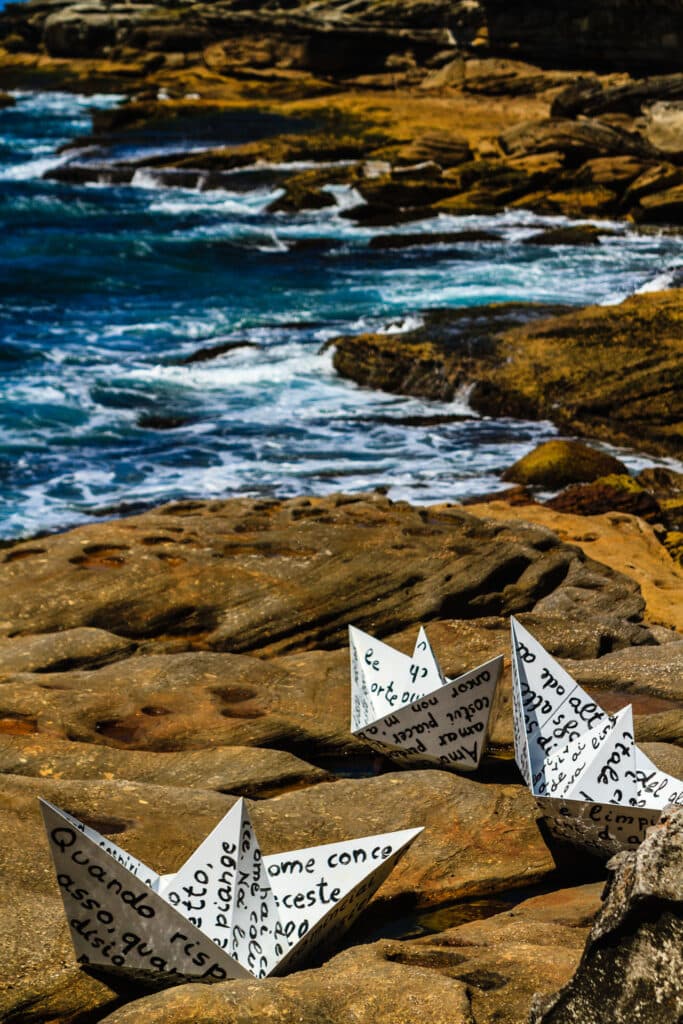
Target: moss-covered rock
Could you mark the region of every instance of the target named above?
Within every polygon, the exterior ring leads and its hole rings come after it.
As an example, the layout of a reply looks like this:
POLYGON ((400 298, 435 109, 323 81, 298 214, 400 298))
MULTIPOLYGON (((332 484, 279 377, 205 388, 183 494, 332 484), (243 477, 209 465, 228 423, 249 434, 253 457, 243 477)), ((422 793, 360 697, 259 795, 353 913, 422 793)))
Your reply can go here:
POLYGON ((552 440, 539 446, 516 462, 504 472, 502 479, 521 484, 557 489, 567 485, 592 481, 610 474, 623 474, 627 472, 626 467, 619 460, 605 452, 590 447, 578 441, 566 440, 552 440))

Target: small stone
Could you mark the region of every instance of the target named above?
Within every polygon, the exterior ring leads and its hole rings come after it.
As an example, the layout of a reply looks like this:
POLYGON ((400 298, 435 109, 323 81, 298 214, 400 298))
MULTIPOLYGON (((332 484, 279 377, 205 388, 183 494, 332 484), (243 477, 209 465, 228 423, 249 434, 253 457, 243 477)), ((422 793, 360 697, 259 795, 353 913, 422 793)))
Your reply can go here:
POLYGON ((517 462, 501 475, 504 480, 526 485, 555 489, 574 483, 591 481, 609 474, 622 474, 626 472, 626 468, 619 460, 605 452, 590 447, 578 441, 560 440, 552 440, 540 445, 517 462))

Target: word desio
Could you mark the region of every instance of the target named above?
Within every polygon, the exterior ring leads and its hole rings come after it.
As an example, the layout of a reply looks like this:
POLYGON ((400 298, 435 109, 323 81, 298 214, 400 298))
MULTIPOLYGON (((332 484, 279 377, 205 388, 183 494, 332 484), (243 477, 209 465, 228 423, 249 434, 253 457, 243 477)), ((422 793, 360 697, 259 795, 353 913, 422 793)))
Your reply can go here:
POLYGON ((117 847, 110 854, 105 837, 41 800, 50 847, 78 961, 133 973, 150 973, 209 981, 246 977, 262 977, 299 962, 317 939, 331 941, 362 909, 421 828, 406 830, 263 857, 243 800, 239 800, 175 875, 162 877, 134 858, 141 878, 122 863, 130 856, 117 847))
POLYGON ((514 740, 516 760, 553 833, 603 856, 642 842, 647 828, 658 820, 666 803, 683 803, 683 786, 678 780, 658 770, 635 743, 631 706, 625 707, 613 716, 607 714, 518 622, 512 618, 514 740))

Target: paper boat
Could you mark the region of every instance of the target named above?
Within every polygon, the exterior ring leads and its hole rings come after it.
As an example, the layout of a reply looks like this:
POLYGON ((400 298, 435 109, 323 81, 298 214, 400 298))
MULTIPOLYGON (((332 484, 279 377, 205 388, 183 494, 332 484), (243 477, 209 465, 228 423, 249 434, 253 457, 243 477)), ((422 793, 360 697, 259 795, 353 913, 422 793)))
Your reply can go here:
POLYGON ((645 837, 646 830, 658 821, 664 808, 671 803, 683 804, 683 783, 658 769, 635 743, 632 712, 630 704, 613 716, 606 713, 517 621, 511 617, 512 673, 515 758, 525 781, 536 798, 549 827, 557 837, 604 856, 638 845, 645 837))
POLYGON ((239 800, 176 874, 162 876, 71 815, 41 799, 43 817, 74 947, 79 963, 115 971, 179 982, 186 980, 215 981, 280 974, 303 961, 315 948, 326 947, 352 924, 421 829, 404 830, 263 857, 243 800, 239 800))
POLYGON ((471 771, 478 767, 486 742, 489 718, 494 692, 502 670, 503 657, 499 656, 454 679, 447 679, 442 673, 423 628, 419 632, 413 656, 409 657, 357 628, 349 626, 349 640, 351 667, 351 732, 397 763, 418 763, 471 771))

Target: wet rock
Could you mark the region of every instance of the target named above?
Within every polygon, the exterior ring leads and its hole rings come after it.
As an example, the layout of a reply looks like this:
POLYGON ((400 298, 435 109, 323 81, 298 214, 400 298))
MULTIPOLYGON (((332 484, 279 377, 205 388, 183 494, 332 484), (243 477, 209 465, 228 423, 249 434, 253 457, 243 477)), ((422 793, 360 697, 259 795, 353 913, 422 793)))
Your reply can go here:
POLYGON ((646 1024, 678 1024, 682 999, 683 899, 683 810, 673 812, 652 830, 637 851, 621 853, 609 862, 610 876, 604 906, 593 927, 576 974, 564 988, 552 996, 535 1000, 530 1019, 535 1024, 582 1024, 589 1019, 597 1024, 618 1024, 636 1019, 646 1024))
POLYGON ((499 415, 505 408, 512 415, 545 415, 572 431, 617 442, 629 441, 651 451, 673 454, 680 449, 683 428, 682 379, 683 321, 681 317, 680 291, 675 290, 634 296, 617 306, 593 307, 509 331, 498 348, 498 366, 482 375, 469 400, 476 410, 499 415))
POLYGON ((593 225, 575 225, 577 226, 553 228, 535 233, 524 240, 524 244, 533 245, 598 245, 600 240, 601 229, 593 225))
POLYGON ((7 93, 0 92, 0 109, 7 108, 15 105, 15 98, 11 95, 7 93))
POLYGON ((437 181, 425 180, 420 176, 410 179, 400 174, 397 178, 393 176, 376 179, 366 179, 358 184, 358 190, 366 201, 371 204, 414 208, 428 206, 453 193, 455 187, 451 184, 437 181))
POLYGON ((201 347, 182 359, 178 360, 179 365, 191 365, 195 363, 208 361, 212 360, 239 349, 250 348, 256 348, 259 346, 254 343, 246 341, 234 341, 232 340, 201 347))
POLYGON ((537 189, 543 189, 553 184, 564 169, 564 156, 560 152, 549 152, 516 155, 510 158, 479 159, 445 173, 444 178, 451 183, 456 194, 439 202, 437 208, 451 214, 479 213, 484 214, 492 213, 537 189))
POLYGON ((656 499, 632 477, 625 473, 619 471, 595 479, 589 484, 574 484, 547 502, 548 506, 558 511, 584 515, 594 515, 614 511, 639 516, 649 522, 661 521, 662 511, 656 499))
POLYGON ((354 220, 356 223, 370 227, 383 227, 403 223, 432 218, 436 211, 431 207, 412 207, 402 208, 386 203, 376 203, 364 203, 341 211, 341 216, 346 219, 354 220))
POLYGON ((369 249, 398 249, 422 246, 470 244, 480 242, 501 242, 501 236, 482 230, 471 230, 456 232, 436 232, 381 234, 372 238, 369 243, 369 249))
POLYGON ((502 306, 440 314, 440 325, 428 318, 423 329, 398 336, 370 335, 335 340, 334 364, 337 371, 359 383, 395 392, 448 400, 464 385, 475 384, 468 398, 473 409, 486 415, 549 418, 568 431, 620 443, 630 443, 654 452, 675 454, 680 450, 683 426, 681 351, 683 347, 680 289, 637 295, 614 307, 592 307, 507 330, 504 317, 516 309, 521 319, 531 319, 532 306, 502 306))
POLYGON ((626 467, 615 457, 576 441, 552 440, 539 446, 519 460, 502 474, 502 479, 525 485, 531 485, 555 489, 574 483, 593 480, 611 473, 619 474, 626 473, 626 467))

